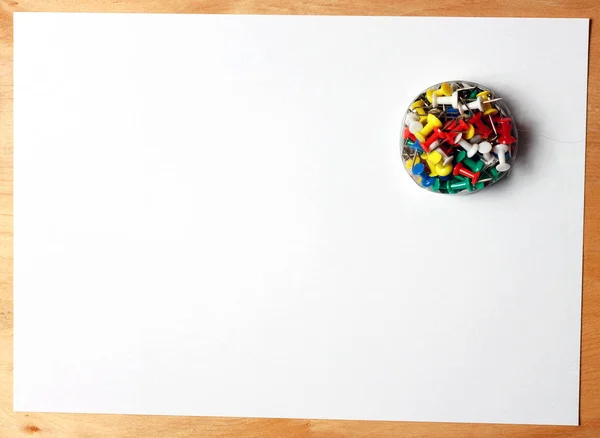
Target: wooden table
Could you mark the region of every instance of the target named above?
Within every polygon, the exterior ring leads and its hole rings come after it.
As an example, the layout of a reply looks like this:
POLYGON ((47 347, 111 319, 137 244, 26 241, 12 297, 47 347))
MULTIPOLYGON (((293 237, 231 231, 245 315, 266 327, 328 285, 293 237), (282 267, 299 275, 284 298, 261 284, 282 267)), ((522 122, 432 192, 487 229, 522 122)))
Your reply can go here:
POLYGON ((13 216, 12 121, 13 85, 12 13, 16 11, 47 11, 201 13, 313 14, 332 15, 402 15, 469 16, 568 17, 600 18, 600 2, 596 0, 555 0, 537 1, 515 0, 435 0, 350 0, 313 2, 307 1, 286 2, 281 0, 80 0, 0 0, 0 437, 37 436, 106 436, 175 437, 212 435, 238 437, 336 436, 465 437, 504 436, 600 437, 600 153, 600 138, 595 134, 600 128, 600 36, 596 33, 592 22, 589 71, 584 260, 580 427, 558 427, 464 424, 258 419, 195 417, 13 413, 12 408, 12 346, 13 324, 12 271, 13 263, 12 242, 13 216))

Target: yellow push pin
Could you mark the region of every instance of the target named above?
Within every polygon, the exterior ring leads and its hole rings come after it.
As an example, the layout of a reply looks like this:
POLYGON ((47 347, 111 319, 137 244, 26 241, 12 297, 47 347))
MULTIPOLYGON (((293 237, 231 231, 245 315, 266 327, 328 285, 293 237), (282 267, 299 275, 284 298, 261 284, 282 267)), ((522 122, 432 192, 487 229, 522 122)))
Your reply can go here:
POLYGON ((435 165, 442 161, 442 156, 439 152, 434 150, 429 153, 426 159, 430 167, 435 165))
POLYGON ((452 172, 453 168, 452 164, 449 164, 445 165, 442 163, 438 163, 436 166, 436 173, 440 176, 442 177, 447 176, 452 172))
POLYGON ((421 131, 414 133, 415 137, 421 142, 424 142, 427 136, 432 132, 434 128, 438 128, 442 127, 442 123, 437 117, 432 114, 427 114, 427 123, 421 131))
POLYGON ((483 91, 479 93, 478 93, 476 97, 482 97, 483 101, 484 116, 485 115, 494 115, 498 113, 497 109, 493 108, 491 104, 486 102, 489 98, 490 91, 483 91))
POLYGON ((497 114, 499 111, 495 108, 492 107, 491 104, 486 104, 485 102, 483 106, 484 110, 484 115, 489 115, 489 116, 497 114))
POLYGON ((441 84, 439 89, 435 92, 438 96, 451 96, 453 92, 452 88, 449 83, 445 82, 441 84))
POLYGON ((472 124, 468 124, 469 128, 467 132, 464 134, 464 138, 467 140, 471 139, 474 136, 475 132, 475 128, 472 124))
POLYGON ((435 90, 434 89, 430 89, 426 91, 426 97, 430 103, 433 103, 433 96, 434 94, 438 96, 451 96, 453 93, 452 87, 447 83, 442 83, 439 89, 435 90))
POLYGON ((477 94, 476 97, 482 97, 482 100, 488 100, 488 99, 490 92, 489 90, 485 90, 487 91, 483 91, 477 94))
POLYGON ((422 100, 417 100, 411 105, 411 109, 414 109, 420 117, 419 120, 420 123, 425 123, 427 119, 427 115, 424 109, 422 108, 425 106, 425 102, 422 100))
POLYGON ((426 96, 427 100, 431 103, 433 102, 433 95, 435 90, 431 89, 428 89, 426 92, 426 96))
POLYGON ((425 158, 429 167, 430 171, 430 172, 429 176, 433 177, 438 176, 436 165, 442 161, 442 155, 437 151, 433 151, 428 154, 429 155, 425 158))

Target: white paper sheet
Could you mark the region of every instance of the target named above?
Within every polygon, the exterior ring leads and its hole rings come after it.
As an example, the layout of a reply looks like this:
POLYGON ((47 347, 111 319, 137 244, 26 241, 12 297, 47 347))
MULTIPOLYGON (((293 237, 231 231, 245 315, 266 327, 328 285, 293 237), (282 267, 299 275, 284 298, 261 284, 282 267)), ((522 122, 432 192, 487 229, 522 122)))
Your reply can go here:
POLYGON ((21 411, 43 411, 470 422, 578 424, 578 405, 588 20, 261 16, 25 14, 15 13, 15 146, 14 409, 21 411), (475 80, 502 93, 522 130, 520 156, 509 180, 474 196, 434 196, 416 187, 401 167, 399 148, 400 118, 411 99, 426 86, 448 79, 475 80))

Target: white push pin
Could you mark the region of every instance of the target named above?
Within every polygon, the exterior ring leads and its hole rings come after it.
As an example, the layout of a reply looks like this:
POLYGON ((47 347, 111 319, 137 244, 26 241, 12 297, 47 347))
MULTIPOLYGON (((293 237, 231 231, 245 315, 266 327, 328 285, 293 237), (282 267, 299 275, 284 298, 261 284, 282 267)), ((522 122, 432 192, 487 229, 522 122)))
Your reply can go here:
POLYGON ((479 95, 475 100, 465 105, 461 105, 459 108, 460 111, 461 107, 463 111, 466 111, 476 109, 482 112, 486 110, 491 103, 502 100, 502 98, 492 99, 494 100, 483 100, 483 96, 479 95))
POLYGON ((448 134, 447 139, 450 144, 453 145, 459 144, 459 142, 461 139, 463 134, 462 132, 458 132, 452 140, 452 138, 450 133, 448 134))
POLYGON ((476 109, 483 112, 484 110, 484 102, 482 97, 478 96, 474 101, 467 104, 461 106, 463 111, 467 111, 476 109))
POLYGON ((478 145, 476 144, 471 145, 468 141, 461 139, 457 142, 461 147, 467 151, 467 156, 470 158, 474 156, 478 151, 478 145))
POLYGON ((452 161, 454 157, 452 156, 448 156, 442 149, 442 148, 437 149, 440 144, 441 144, 440 140, 436 140, 429 146, 430 152, 431 152, 435 150, 442 156, 443 160, 443 165, 445 166, 452 162, 452 161))
POLYGON ((509 170, 511 166, 511 165, 506 162, 505 154, 508 150, 508 146, 504 144, 499 144, 494 147, 494 151, 497 155, 498 156, 499 164, 496 166, 496 170, 500 172, 505 172, 509 170))
POLYGON ((439 96, 434 93, 432 96, 432 105, 433 107, 437 107, 439 105, 452 105, 453 108, 458 108, 458 92, 454 91, 451 96, 439 96))
POLYGON ((423 124, 418 121, 414 121, 410 123, 409 127, 409 131, 413 134, 414 134, 421 131, 423 128, 423 124))
POLYGON ((495 157, 491 154, 492 148, 492 144, 486 141, 482 141, 484 142, 479 143, 478 150, 483 156, 484 160, 485 160, 486 164, 488 164, 492 163, 495 159, 495 157))
POLYGON ((411 123, 415 121, 419 121, 419 116, 411 112, 408 112, 406 115, 405 120, 405 124, 406 126, 410 126, 411 123))

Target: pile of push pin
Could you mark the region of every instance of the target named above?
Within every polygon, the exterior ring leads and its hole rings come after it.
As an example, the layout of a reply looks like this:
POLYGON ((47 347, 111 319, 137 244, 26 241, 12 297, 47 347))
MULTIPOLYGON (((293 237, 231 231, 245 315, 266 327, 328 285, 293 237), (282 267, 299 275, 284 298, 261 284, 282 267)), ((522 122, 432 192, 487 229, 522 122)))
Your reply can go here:
POLYGON ((492 92, 477 84, 464 82, 443 83, 417 96, 405 115, 402 139, 402 158, 407 171, 418 184, 431 191, 450 194, 478 191, 504 177, 510 168, 517 151, 517 134, 510 113, 502 101, 492 92))

